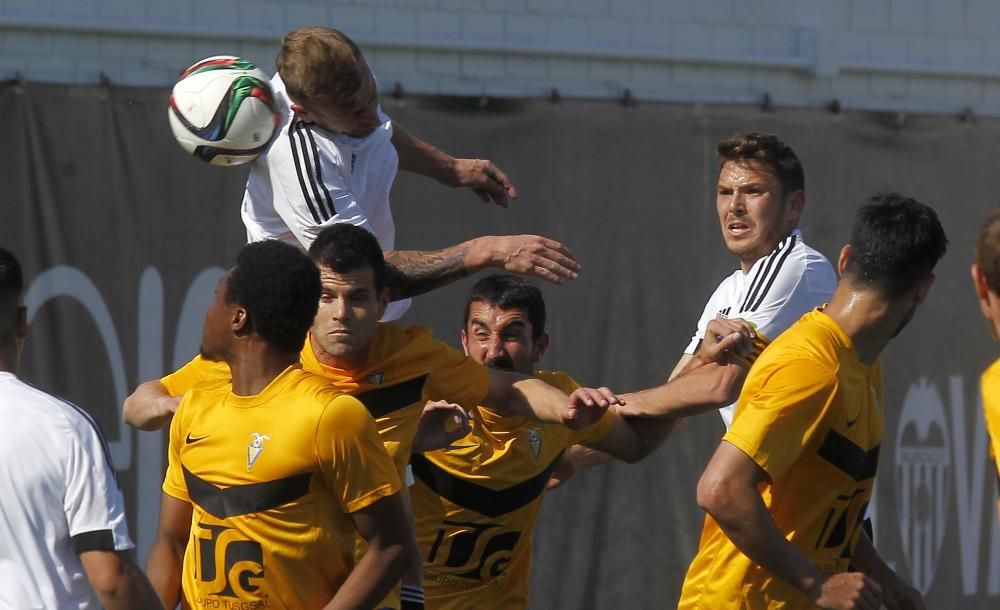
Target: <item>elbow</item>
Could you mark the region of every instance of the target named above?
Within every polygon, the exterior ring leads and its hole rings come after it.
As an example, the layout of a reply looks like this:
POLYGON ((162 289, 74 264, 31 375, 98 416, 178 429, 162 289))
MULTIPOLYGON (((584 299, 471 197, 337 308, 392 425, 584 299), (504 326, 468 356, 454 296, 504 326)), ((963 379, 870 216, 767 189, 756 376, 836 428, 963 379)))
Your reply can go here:
POLYGON ((724 506, 727 496, 723 481, 706 471, 699 480, 696 492, 696 501, 699 508, 716 518, 719 512, 720 508, 724 506))
POLYGON ((136 404, 137 400, 134 393, 123 402, 122 417, 123 421, 127 424, 134 427, 141 427, 141 422, 138 420, 137 415, 138 408, 136 404))
POLYGON ((96 574, 89 575, 89 581, 95 593, 105 606, 110 605, 109 602, 131 599, 131 576, 129 566, 120 561, 116 569, 103 570, 96 574))

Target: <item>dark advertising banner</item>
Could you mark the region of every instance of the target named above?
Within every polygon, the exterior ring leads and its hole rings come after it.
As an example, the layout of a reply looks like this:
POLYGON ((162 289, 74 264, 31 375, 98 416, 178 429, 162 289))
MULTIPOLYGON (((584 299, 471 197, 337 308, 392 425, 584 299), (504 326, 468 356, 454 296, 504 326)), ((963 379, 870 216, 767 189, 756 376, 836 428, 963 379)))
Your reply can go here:
MULTIPOLYGON (((930 608, 994 609, 1000 601, 1000 525, 996 509, 997 488, 979 403, 978 374, 998 354, 974 301, 968 270, 978 224, 1000 198, 994 179, 1000 123, 924 117, 743 108, 641 104, 630 109, 611 102, 516 102, 437 98, 386 100, 385 110, 409 130, 457 156, 492 158, 513 178, 522 195, 508 210, 483 205, 469 192, 451 190, 422 177, 401 175, 392 191, 398 248, 431 250, 487 234, 538 233, 560 240, 574 250, 584 269, 580 279, 563 287, 545 286, 552 343, 543 368, 565 370, 582 383, 629 391, 661 383, 679 358, 713 289, 736 265, 722 244, 714 203, 716 141, 740 131, 776 132, 796 149, 806 169, 807 205, 801 227, 806 240, 833 260, 846 240, 855 209, 875 191, 899 190, 936 208, 952 242, 927 303, 884 355, 886 427, 872 512, 877 546, 885 558, 925 593, 930 608)), ((24 354, 21 376, 90 410, 104 428, 126 494, 132 530, 143 558, 155 532, 167 435, 134 431, 120 422, 121 402, 136 385, 185 363, 198 349, 203 314, 218 279, 246 240, 238 214, 246 170, 210 167, 185 156, 171 138, 164 90, 30 85, 0 88, 0 133, 6 145, 0 170, 5 190, 0 217, 0 244, 14 251, 25 265, 32 335, 24 354)), ((640 465, 614 464, 582 473, 549 496, 536 532, 531 605, 536 608, 672 607, 687 567, 695 551, 704 515, 694 503, 696 480, 723 432, 720 419, 708 413, 640 465)), ((417 299, 404 321, 430 325, 439 337, 457 346, 464 300, 472 278, 417 299)), ((475 560, 502 571, 502 552, 475 560)))

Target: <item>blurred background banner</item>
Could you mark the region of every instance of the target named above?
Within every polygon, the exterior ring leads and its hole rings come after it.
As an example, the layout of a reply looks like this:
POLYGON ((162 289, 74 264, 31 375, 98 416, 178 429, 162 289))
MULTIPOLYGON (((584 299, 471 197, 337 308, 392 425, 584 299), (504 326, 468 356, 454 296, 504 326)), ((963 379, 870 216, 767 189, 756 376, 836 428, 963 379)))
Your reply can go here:
MULTIPOLYGON (((717 140, 754 129, 778 134, 796 150, 806 169, 807 205, 802 225, 806 241, 835 261, 859 205, 874 192, 898 190, 937 209, 951 242, 928 302, 883 356, 887 423, 873 507, 876 545, 887 559, 925 593, 929 608, 993 609, 1000 605, 1000 524, 996 511, 997 481, 987 457, 987 440, 978 398, 978 375, 998 352, 978 312, 968 272, 977 227, 1000 196, 995 182, 1000 121, 989 119, 958 121, 955 117, 845 111, 644 103, 629 107, 613 101, 518 101, 456 97, 407 97, 404 102, 385 96, 384 109, 401 125, 455 155, 491 158, 511 176, 522 196, 507 210, 486 206, 466 191, 452 191, 423 178, 401 173, 391 194, 400 249, 435 249, 483 234, 540 233, 573 248, 584 270, 579 280, 562 287, 544 286, 552 344, 542 366, 567 371, 579 381, 629 391, 663 382, 687 343, 709 294, 737 265, 722 244, 714 203, 717 140)), ((130 520, 143 559, 155 531, 167 433, 139 433, 120 422, 121 401, 137 384, 171 370, 194 356, 216 281, 246 240, 239 213, 246 169, 211 167, 185 156, 173 140, 166 122, 167 89, 9 82, 0 88, 0 137, 5 144, 0 173, 5 190, 0 218, 0 244, 16 252, 26 269, 32 335, 24 354, 22 377, 83 406, 103 425, 124 488, 130 520)), ((672 607, 698 540, 704 515, 694 502, 696 480, 723 432, 720 419, 704 415, 638 466, 614 465, 583 473, 548 497, 536 537, 532 608, 672 607)), ((457 346, 468 280, 415 300, 404 322, 430 325, 441 339, 457 346)))

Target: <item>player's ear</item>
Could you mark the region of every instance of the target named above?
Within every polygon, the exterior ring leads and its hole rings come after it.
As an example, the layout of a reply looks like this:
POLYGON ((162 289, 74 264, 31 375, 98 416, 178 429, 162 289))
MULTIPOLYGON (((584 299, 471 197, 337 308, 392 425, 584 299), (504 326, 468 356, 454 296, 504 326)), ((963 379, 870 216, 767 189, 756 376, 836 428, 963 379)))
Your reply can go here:
POLYGON ((926 298, 936 278, 936 276, 932 273, 919 281, 913 299, 914 304, 921 304, 926 298))
POLYGON ((794 220, 797 225, 805 206, 805 194, 803 190, 799 189, 789 195, 787 201, 788 205, 787 209, 787 213, 790 220, 794 220))
POLYGON ((988 287, 987 286, 984 273, 978 263, 973 263, 970 268, 970 273, 977 296, 980 301, 984 301, 987 300, 988 287))
POLYGON ((466 330, 463 328, 460 332, 460 339, 463 350, 466 356, 469 356, 468 341, 468 336, 466 330))
POLYGON ((247 311, 241 307, 237 307, 232 310, 231 325, 231 331, 236 335, 243 335, 253 331, 249 316, 247 311))
POLYGON ((378 319, 382 318, 387 308, 390 301, 390 293, 388 287, 384 287, 379 293, 377 307, 378 319))
POLYGON ((538 362, 544 355, 549 345, 550 338, 547 332, 544 332, 535 342, 534 358, 534 362, 538 362))
POLYGON ((849 259, 851 248, 850 244, 845 244, 842 249, 839 256, 837 265, 838 275, 842 276, 847 265, 849 259))
POLYGON ((314 118, 310 112, 301 104, 290 100, 290 109, 295 113, 297 117, 308 123, 309 122, 314 122, 314 118))

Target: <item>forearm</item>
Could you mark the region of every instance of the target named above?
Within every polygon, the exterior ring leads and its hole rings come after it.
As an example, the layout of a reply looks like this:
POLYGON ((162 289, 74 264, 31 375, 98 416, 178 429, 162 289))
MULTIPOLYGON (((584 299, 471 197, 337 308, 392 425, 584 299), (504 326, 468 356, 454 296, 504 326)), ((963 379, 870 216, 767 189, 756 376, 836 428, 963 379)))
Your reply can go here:
POLYGON ((417 296, 441 287, 468 276, 482 267, 477 255, 477 240, 470 240, 451 247, 434 251, 390 251, 385 253, 388 270, 388 284, 391 300, 397 300, 417 296))
POLYGON ((874 546, 867 534, 862 528, 853 554, 851 558, 851 566, 856 569, 868 575, 880 584, 884 584, 887 578, 891 576, 895 576, 895 572, 890 568, 880 556, 874 546))
POLYGON ((183 556, 183 548, 178 548, 178 545, 159 535, 151 548, 146 565, 146 573, 153 590, 165 608, 175 608, 181 599, 181 580, 183 556))
POLYGON ((714 410, 731 403, 737 396, 746 373, 737 365, 722 365, 715 363, 706 363, 682 373, 666 384, 648 389, 623 395, 626 404, 617 409, 623 416, 655 418, 655 417, 685 417, 714 410))
POLYGON ((153 431, 161 429, 169 424, 179 398, 171 397, 161 383, 157 380, 142 383, 124 402, 123 409, 123 419, 127 424, 145 431, 153 431), (173 403, 174 409, 168 408, 173 403))
POLYGON ((152 610, 162 608, 161 601, 142 572, 133 562, 122 562, 121 571, 118 575, 116 586, 94 589, 102 605, 107 610, 130 610, 134 608, 148 608, 152 610))
POLYGON ((400 169, 425 176, 447 185, 454 186, 456 182, 455 159, 434 146, 414 136, 397 123, 393 127, 392 143, 397 152, 400 169))
POLYGON ((484 406, 507 414, 518 415, 544 423, 563 424, 562 416, 568 404, 569 397, 561 391, 536 378, 491 370, 491 379, 490 390, 483 402, 484 406), (493 382, 493 374, 500 379, 500 383, 493 382))
POLYGON ((726 535, 740 551, 754 562, 804 593, 811 599, 815 599, 825 575, 800 551, 781 534, 755 487, 742 487, 738 491, 731 489, 719 495, 720 500, 705 508, 716 521, 726 535))
POLYGON ((399 582, 406 568, 412 553, 403 543, 384 547, 372 545, 351 572, 332 600, 325 606, 325 610, 343 610, 365 608, 372 608, 387 595, 394 585, 399 582))

